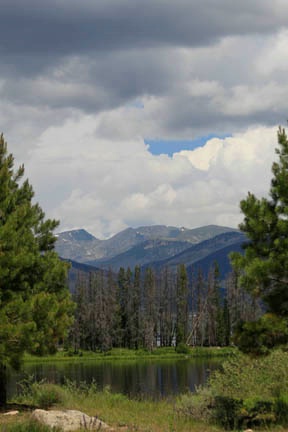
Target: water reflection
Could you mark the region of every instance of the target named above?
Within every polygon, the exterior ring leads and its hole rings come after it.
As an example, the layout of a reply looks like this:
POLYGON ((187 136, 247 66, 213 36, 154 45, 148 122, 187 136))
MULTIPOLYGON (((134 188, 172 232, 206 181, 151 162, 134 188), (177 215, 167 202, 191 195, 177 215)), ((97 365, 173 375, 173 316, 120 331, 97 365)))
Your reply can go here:
POLYGON ((67 378, 78 383, 84 381, 90 384, 94 379, 98 388, 103 389, 108 385, 112 392, 116 392, 123 393, 132 397, 150 397, 155 398, 166 397, 189 391, 195 391, 196 387, 206 382, 209 372, 220 366, 219 362, 210 360, 176 360, 140 361, 136 361, 76 362, 61 362, 38 364, 30 364, 26 365, 21 373, 13 373, 9 378, 8 392, 10 397, 16 392, 16 383, 28 375, 34 375, 37 380, 45 379, 50 382, 63 384, 67 378))

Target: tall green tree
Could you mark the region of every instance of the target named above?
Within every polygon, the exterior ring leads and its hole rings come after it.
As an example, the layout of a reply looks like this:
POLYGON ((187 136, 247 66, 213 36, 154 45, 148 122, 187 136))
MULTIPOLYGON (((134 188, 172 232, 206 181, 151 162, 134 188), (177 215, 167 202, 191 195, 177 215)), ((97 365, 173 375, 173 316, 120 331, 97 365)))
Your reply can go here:
POLYGON ((189 342, 193 345, 199 346, 203 346, 205 342, 208 316, 207 307, 207 301, 208 297, 207 292, 207 283, 201 270, 202 269, 198 269, 197 277, 195 283, 195 294, 194 301, 196 305, 196 312, 193 318, 192 325, 192 330, 190 335, 189 342))
POLYGON ((156 345, 157 331, 157 308, 155 303, 156 295, 156 285, 155 274, 151 268, 146 268, 144 277, 143 290, 143 304, 141 309, 140 326, 142 327, 143 343, 143 347, 151 351, 156 345))
POLYGON ((207 308, 207 338, 208 338, 207 342, 209 346, 224 345, 224 331, 223 310, 221 302, 220 273, 218 263, 215 262, 213 266, 210 270, 208 277, 207 308))
POLYGON ((176 346, 182 343, 186 343, 188 335, 188 278, 186 268, 184 264, 180 264, 177 269, 177 285, 176 290, 177 288, 176 299, 176 346))
POLYGON ((140 320, 140 315, 141 297, 140 299, 141 291, 141 270, 140 266, 136 265, 134 269, 133 285, 131 288, 131 298, 130 305, 131 303, 130 319, 131 337, 130 344, 130 348, 134 349, 138 349, 141 343, 140 320))
POLYGON ((119 270, 118 275, 117 299, 119 306, 118 313, 119 315, 117 320, 119 324, 119 337, 118 339, 120 347, 125 347, 125 348, 129 347, 128 341, 129 337, 128 332, 129 328, 128 327, 129 314, 128 310, 129 296, 129 290, 131 283, 131 272, 130 268, 126 271, 122 266, 119 270))
POLYGON ((176 295, 174 287, 174 279, 173 275, 171 271, 167 266, 162 271, 160 275, 159 300, 159 305, 158 322, 160 338, 160 346, 170 346, 172 345, 175 328, 175 319, 173 311, 176 300, 176 295))
POLYGON ((271 339, 276 344, 278 338, 281 342, 288 338, 287 324, 288 312, 288 142, 285 129, 280 127, 278 131, 278 141, 279 147, 275 150, 280 159, 272 165, 272 177, 269 197, 258 199, 253 193, 248 193, 247 198, 239 203, 245 220, 240 224, 240 228, 246 235, 248 239, 243 255, 236 253, 232 255, 232 262, 235 269, 241 273, 240 282, 255 298, 261 298, 272 318, 268 321, 274 325, 267 325, 267 316, 261 318, 256 327, 252 324, 242 325, 242 331, 249 331, 250 340, 253 340, 253 331, 255 330, 254 346, 260 330, 263 323, 262 345, 271 345, 271 339), (282 334, 285 327, 286 329, 286 335, 282 334), (286 325, 282 326, 285 320, 286 325), (265 331, 267 338, 264 337, 265 331))
POLYGON ((52 233, 59 223, 55 220, 45 219, 45 214, 37 203, 33 203, 34 192, 28 180, 23 180, 24 167, 14 170, 14 158, 7 150, 7 145, 2 134, 0 140, 0 324, 0 404, 4 404, 6 400, 6 369, 8 365, 19 367, 24 351, 40 354, 55 352, 58 342, 66 335, 66 330, 72 321, 73 306, 66 283, 67 279, 67 265, 60 260, 54 249, 56 238, 52 233))
POLYGON ((87 305, 88 301, 87 292, 87 277, 84 272, 78 271, 76 277, 75 290, 72 297, 76 305, 73 324, 70 328, 69 333, 68 344, 73 347, 75 353, 80 349, 87 348, 86 342, 87 332, 88 310, 87 305))

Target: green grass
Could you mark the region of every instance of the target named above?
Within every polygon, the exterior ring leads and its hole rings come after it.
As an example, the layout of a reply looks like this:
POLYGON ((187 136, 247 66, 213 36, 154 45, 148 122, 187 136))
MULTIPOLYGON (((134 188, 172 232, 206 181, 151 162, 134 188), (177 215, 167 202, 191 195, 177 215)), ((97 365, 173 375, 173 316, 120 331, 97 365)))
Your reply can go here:
POLYGON ((50 431, 57 432, 61 432, 60 429, 55 428, 51 429, 50 427, 43 425, 29 419, 29 418, 25 418, 21 421, 18 421, 11 424, 7 423, 0 425, 1 431, 4 432, 52 432, 50 431))
POLYGON ((65 361, 69 362, 73 361, 110 360, 120 360, 118 359, 126 360, 149 359, 157 358, 166 359, 197 358, 217 357, 218 358, 234 355, 238 352, 235 348, 231 347, 217 348, 219 347, 201 347, 191 348, 190 346, 188 353, 177 353, 173 347, 165 347, 161 348, 158 348, 152 351, 148 351, 140 349, 138 350, 131 350, 123 348, 113 348, 112 350, 105 352, 80 351, 75 354, 70 351, 58 351, 55 355, 43 356, 41 357, 28 354, 24 355, 24 363, 33 362, 46 362, 65 361))
MULTIPOLYGON (((222 429, 203 423, 197 423, 191 418, 179 415, 174 408, 175 404, 175 400, 162 400, 158 401, 146 400, 133 400, 124 395, 120 394, 111 393, 109 389, 102 391, 98 391, 95 382, 88 386, 84 383, 76 384, 73 382, 68 382, 62 386, 47 383, 27 382, 23 389, 23 393, 12 401, 13 403, 33 405, 43 408, 47 408, 47 401, 50 407, 57 409, 75 409, 86 413, 91 416, 96 416, 117 430, 127 431, 156 432, 164 431, 171 432, 198 432, 219 431, 222 429)), ((27 416, 22 419, 23 429, 19 429, 18 420, 15 426, 15 430, 11 424, 6 432, 29 432, 29 418, 27 416)))

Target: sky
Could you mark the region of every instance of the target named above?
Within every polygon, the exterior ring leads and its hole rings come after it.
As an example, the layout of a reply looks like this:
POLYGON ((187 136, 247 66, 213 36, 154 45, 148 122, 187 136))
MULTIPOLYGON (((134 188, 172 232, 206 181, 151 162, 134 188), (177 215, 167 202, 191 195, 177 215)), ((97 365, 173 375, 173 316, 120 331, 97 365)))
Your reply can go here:
POLYGON ((242 0, 238 2, 225 0, 0 0, 1 19, 0 32, 0 127, 15 158, 15 165, 25 163, 26 174, 34 188, 35 196, 47 216, 61 220, 59 231, 83 227, 99 238, 106 238, 130 226, 160 224, 191 228, 209 224, 237 227, 242 218, 238 204, 250 191, 260 197, 267 194, 271 178, 271 163, 276 160, 277 130, 279 125, 285 126, 288 116, 288 0, 242 0))

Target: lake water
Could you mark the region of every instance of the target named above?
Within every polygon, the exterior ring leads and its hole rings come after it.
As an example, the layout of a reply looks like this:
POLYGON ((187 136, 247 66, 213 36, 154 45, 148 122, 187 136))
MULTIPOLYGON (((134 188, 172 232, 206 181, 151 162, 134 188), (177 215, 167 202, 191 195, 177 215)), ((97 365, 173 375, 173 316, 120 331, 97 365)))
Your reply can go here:
POLYGON ((33 375, 38 380, 44 379, 47 381, 62 384, 68 379, 73 381, 90 383, 94 380, 100 390, 108 386, 112 392, 123 393, 131 397, 149 397, 156 398, 167 397, 190 391, 194 391, 197 386, 205 383, 210 372, 220 366, 220 361, 193 359, 182 360, 158 360, 118 361, 70 362, 40 363, 26 364, 21 373, 12 373, 9 378, 8 393, 10 397, 15 394, 18 382, 25 377, 33 375))

